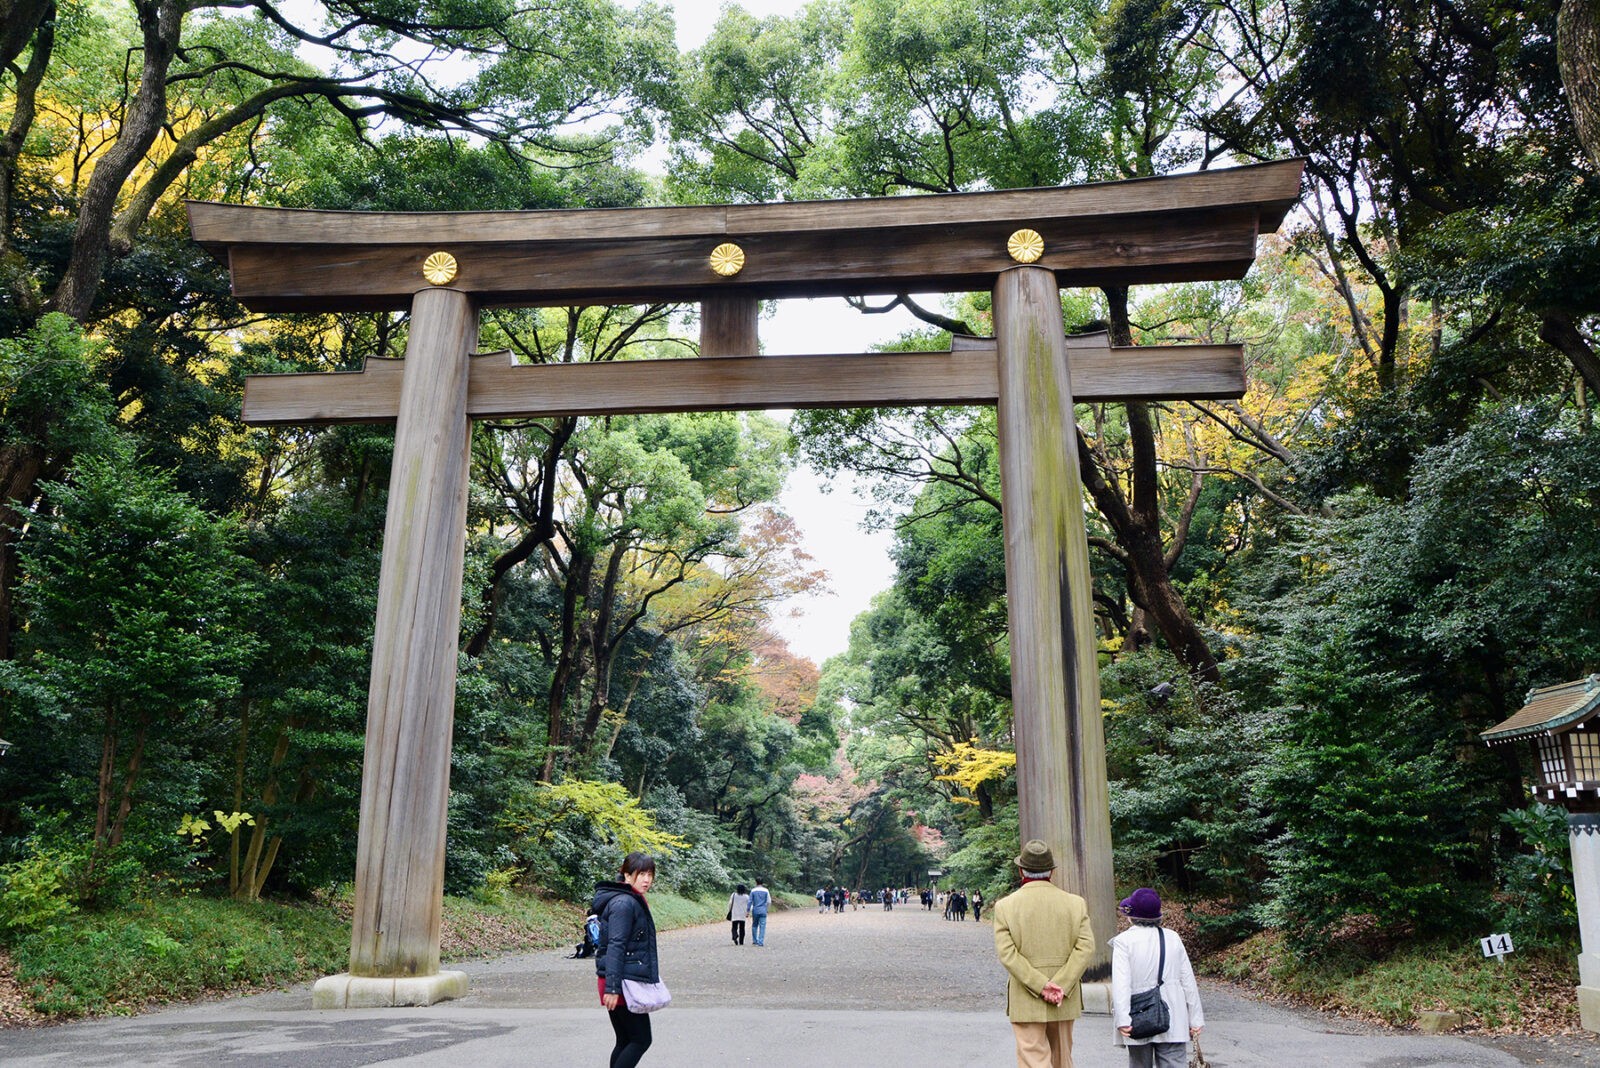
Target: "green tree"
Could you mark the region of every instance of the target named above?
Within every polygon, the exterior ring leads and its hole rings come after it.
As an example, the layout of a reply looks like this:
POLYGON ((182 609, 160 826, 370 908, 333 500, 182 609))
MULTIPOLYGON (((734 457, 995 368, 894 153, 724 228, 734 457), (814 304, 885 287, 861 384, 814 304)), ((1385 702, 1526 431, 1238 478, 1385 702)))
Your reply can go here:
POLYGON ((384 503, 382 494, 359 497, 359 477, 345 484, 332 464, 342 458, 348 465, 361 455, 356 448, 342 455, 336 445, 360 443, 359 435, 332 435, 324 445, 321 478, 290 498, 252 529, 247 549, 257 569, 261 594, 242 623, 257 642, 236 698, 226 706, 232 758, 211 779, 217 804, 253 813, 255 822, 228 835, 228 888, 240 900, 256 900, 276 873, 278 884, 306 890, 344 879, 353 856, 384 503))
POLYGON ((653 6, 631 13, 602 0, 570 0, 529 10, 496 3, 427 6, 401 15, 374 4, 298 13, 264 1, 251 5, 255 18, 239 19, 222 7, 161 3, 110 10, 30 3, 17 8, 6 29, 8 89, 17 103, 0 162, 6 288, 22 308, 54 308, 82 321, 91 317, 105 269, 113 259, 128 255, 155 205, 221 147, 241 159, 279 127, 274 118, 296 104, 325 122, 347 121, 359 128, 384 118, 420 129, 464 131, 527 153, 604 154, 644 115, 624 107, 632 87, 655 75, 669 49, 671 21, 653 6), (40 95, 50 96, 60 80, 68 106, 106 110, 113 122, 83 153, 95 158, 71 190, 71 248, 42 279, 16 259, 27 245, 19 240, 17 195, 36 177, 27 168, 45 146, 37 128, 40 95), (123 74, 102 85, 74 81, 75 63, 87 60, 123 74), (105 46, 125 36, 139 42, 135 64, 108 63, 105 46), (611 133, 564 141, 555 133, 566 124, 598 124, 611 117, 611 133), (312 45, 338 72, 320 70, 299 57, 299 45, 312 45), (73 55, 85 49, 101 49, 97 56, 73 55), (455 74, 440 69, 453 60, 455 74))
POLYGON ((113 448, 112 399, 101 378, 99 349, 86 340, 77 324, 62 314, 44 316, 30 331, 18 338, 0 338, 0 659, 10 655, 13 624, 12 599, 17 565, 16 541, 28 517, 39 503, 41 482, 59 478, 76 456, 101 454, 113 448))
POLYGON ((72 766, 66 769, 93 802, 92 838, 96 858, 103 858, 122 843, 144 780, 192 776, 190 769, 162 764, 181 759, 190 736, 204 732, 219 703, 238 692, 238 674, 252 651, 255 639, 237 625, 258 595, 232 525, 209 517, 172 489, 166 477, 114 456, 85 459, 75 469, 73 482, 50 484, 55 510, 37 518, 22 546, 22 599, 30 619, 22 670, 49 697, 49 707, 38 711, 71 737, 96 739, 97 767, 72 766))
POLYGON ((1594 670, 1596 593, 1584 578, 1598 562, 1593 415, 1550 406, 1510 404, 1485 410, 1472 430, 1420 454, 1409 500, 1398 505, 1369 497, 1338 499, 1330 516, 1311 520, 1254 572, 1247 615, 1260 631, 1246 640, 1235 678, 1274 709, 1259 785, 1263 811, 1285 832, 1273 851, 1278 914, 1306 945, 1319 944, 1347 917, 1370 914, 1392 931, 1447 926, 1482 904, 1493 883, 1493 842, 1504 834, 1497 813, 1526 803, 1521 771, 1512 755, 1489 753, 1476 734, 1515 711, 1527 690, 1594 670), (1450 916, 1426 915, 1432 892, 1456 894, 1464 910, 1450 916), (1380 852, 1390 852, 1385 872, 1373 870, 1380 852))
MULTIPOLYGON (((1275 155, 1287 151, 1307 157, 1311 207, 1318 226, 1308 237, 1320 245, 1348 307, 1358 339, 1381 393, 1402 387, 1416 350, 1431 343, 1436 355, 1443 330, 1413 337, 1418 252, 1443 222, 1481 233, 1516 226, 1523 212, 1533 212, 1544 222, 1536 240, 1511 251, 1547 284, 1510 292, 1485 288, 1476 301, 1431 312, 1468 336, 1530 316, 1546 343, 1566 357, 1591 390, 1600 388, 1600 364, 1580 325, 1598 311, 1591 298, 1572 301, 1568 273, 1582 249, 1563 247, 1562 230, 1589 226, 1596 212, 1595 171, 1586 165, 1562 91, 1557 55, 1557 1, 1508 7, 1488 0, 1459 5, 1417 0, 1305 1, 1285 8, 1286 17, 1263 17, 1266 5, 1205 5, 1223 13, 1226 37, 1240 45, 1226 50, 1238 91, 1207 129, 1242 152, 1275 155), (1378 299, 1374 317, 1363 294, 1369 287, 1378 299)), ((1506 249, 1489 250, 1492 240, 1479 246, 1490 260, 1506 249)), ((1585 258, 1581 271, 1592 276, 1595 266, 1585 258)))

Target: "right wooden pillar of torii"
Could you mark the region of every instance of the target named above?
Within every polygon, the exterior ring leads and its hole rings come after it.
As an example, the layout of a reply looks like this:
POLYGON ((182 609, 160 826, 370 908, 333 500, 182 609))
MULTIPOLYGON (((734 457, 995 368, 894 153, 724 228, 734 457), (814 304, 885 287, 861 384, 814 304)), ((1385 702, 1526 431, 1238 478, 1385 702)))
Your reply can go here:
POLYGON ((229 264, 236 296, 255 311, 410 310, 406 359, 369 361, 361 373, 258 376, 247 380, 243 418, 254 425, 394 421, 396 430, 375 634, 358 836, 350 972, 318 983, 313 1001, 324 1008, 428 1003, 465 992, 465 976, 439 970, 439 937, 472 419, 773 408, 997 404, 1021 837, 1045 839, 1060 858, 1055 881, 1087 898, 1100 950, 1086 978, 1105 979, 1115 922, 1111 838, 1083 497, 1076 448, 1074 403, 1089 401, 1240 397, 1245 386, 1239 345, 1113 348, 1103 336, 1067 338, 1057 288, 1240 278, 1254 260, 1258 235, 1275 230, 1298 196, 1301 160, 1186 175, 1055 189, 747 206, 425 214, 315 212, 190 203, 193 237, 229 264), (995 338, 967 339, 947 352, 759 357, 756 312, 763 299, 991 290, 995 338), (631 304, 666 300, 700 304, 703 359, 518 366, 504 353, 474 356, 481 307, 631 304))

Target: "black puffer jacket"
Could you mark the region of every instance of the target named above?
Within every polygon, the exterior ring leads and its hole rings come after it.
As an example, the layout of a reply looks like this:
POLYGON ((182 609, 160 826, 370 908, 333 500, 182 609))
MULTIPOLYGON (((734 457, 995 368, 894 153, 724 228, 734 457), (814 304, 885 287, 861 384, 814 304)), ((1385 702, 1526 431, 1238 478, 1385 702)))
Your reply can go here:
POLYGON ((621 993, 621 979, 630 979, 645 982, 658 982, 660 978, 654 921, 645 899, 624 882, 599 882, 590 908, 600 919, 600 933, 596 955, 597 974, 605 979, 605 993, 621 993))

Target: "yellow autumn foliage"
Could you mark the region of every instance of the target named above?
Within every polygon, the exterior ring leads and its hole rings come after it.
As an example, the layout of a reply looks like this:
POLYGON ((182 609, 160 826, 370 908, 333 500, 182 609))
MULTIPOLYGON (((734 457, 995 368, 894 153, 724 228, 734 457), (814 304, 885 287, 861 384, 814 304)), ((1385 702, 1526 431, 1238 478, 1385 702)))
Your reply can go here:
POLYGON ((951 800, 959 803, 975 805, 979 802, 972 796, 983 783, 1000 780, 1016 765, 1016 754, 1007 751, 982 748, 974 737, 969 741, 956 743, 949 751, 932 755, 932 762, 944 772, 935 776, 936 781, 947 782, 966 793, 952 795, 951 800))

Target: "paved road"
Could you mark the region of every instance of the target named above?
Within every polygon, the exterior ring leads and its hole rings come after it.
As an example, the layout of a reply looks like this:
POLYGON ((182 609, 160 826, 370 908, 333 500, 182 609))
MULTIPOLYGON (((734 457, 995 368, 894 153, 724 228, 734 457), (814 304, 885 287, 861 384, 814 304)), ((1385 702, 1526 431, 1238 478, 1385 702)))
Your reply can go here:
MULTIPOLYGON (((822 915, 810 910, 774 915, 766 948, 731 946, 723 924, 662 934, 662 960, 676 1003, 655 1017, 656 1044, 644 1061, 645 1068, 698 1068, 751 1065, 766 1068, 1006 1068, 1015 1063, 989 925, 950 923, 914 907, 822 915)), ((602 1065, 610 1045, 610 1031, 595 1003, 592 965, 544 953, 467 964, 473 991, 466 999, 422 1009, 314 1012, 307 988, 52 1028, 0 1032, 0 1063, 9 1068, 93 1068, 134 1065, 192 1068, 339 1068, 370 1065, 559 1068, 602 1065)), ((1457 1038, 1394 1034, 1249 1001, 1220 988, 1207 987, 1206 1051, 1213 1068, 1511 1068, 1519 1065, 1600 1066, 1600 1051, 1587 1042, 1498 1044, 1457 1038)), ((1112 1045, 1109 1019, 1089 1016, 1077 1025, 1076 1068, 1123 1068, 1127 1057, 1112 1045)))

